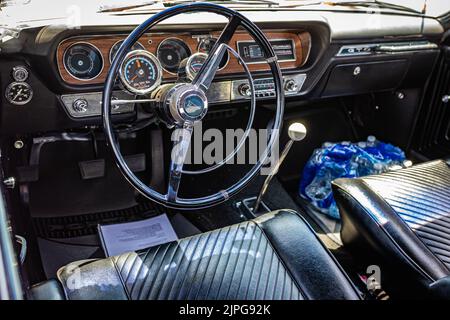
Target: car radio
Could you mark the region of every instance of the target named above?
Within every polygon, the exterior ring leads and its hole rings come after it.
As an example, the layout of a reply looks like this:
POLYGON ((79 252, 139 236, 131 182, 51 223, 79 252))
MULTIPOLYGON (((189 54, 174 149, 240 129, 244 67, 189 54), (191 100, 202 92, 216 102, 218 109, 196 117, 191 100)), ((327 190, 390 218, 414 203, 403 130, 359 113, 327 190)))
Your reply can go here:
MULTIPOLYGON (((256 98, 266 98, 275 97, 275 86, 274 82, 272 78, 263 78, 259 79, 254 79, 254 83, 255 93, 256 98)), ((306 74, 296 74, 298 75, 287 76, 283 77, 284 81, 284 91, 285 95, 293 95, 298 94, 302 87, 306 78, 306 74)), ((248 80, 234 80, 232 84, 231 100, 246 99, 251 97, 251 89, 248 80)))

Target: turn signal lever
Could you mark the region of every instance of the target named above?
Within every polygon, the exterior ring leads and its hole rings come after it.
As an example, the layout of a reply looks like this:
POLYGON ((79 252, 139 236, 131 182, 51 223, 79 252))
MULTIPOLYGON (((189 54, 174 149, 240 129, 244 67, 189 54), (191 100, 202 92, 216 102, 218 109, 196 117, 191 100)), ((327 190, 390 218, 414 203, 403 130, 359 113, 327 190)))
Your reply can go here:
POLYGON ((257 213, 260 205, 270 183, 273 178, 278 172, 279 168, 289 152, 294 142, 303 140, 307 134, 307 129, 302 123, 296 122, 290 125, 288 129, 288 135, 290 139, 286 144, 279 158, 277 163, 273 166, 272 170, 265 180, 253 208, 253 214, 257 213))

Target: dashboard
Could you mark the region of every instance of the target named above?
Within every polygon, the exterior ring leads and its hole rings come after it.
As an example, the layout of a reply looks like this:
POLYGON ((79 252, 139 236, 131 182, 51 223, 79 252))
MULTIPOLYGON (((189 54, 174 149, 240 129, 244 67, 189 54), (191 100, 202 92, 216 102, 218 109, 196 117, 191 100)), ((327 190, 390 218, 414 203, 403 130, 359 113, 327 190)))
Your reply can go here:
MULTIPOLYGON (((219 32, 177 33, 147 33, 138 40, 124 58, 119 69, 120 88, 115 92, 114 99, 123 99, 125 92, 132 95, 149 95, 163 83, 173 82, 179 79, 193 80, 219 37, 219 32)), ((56 53, 56 61, 59 74, 65 84, 81 87, 103 83, 116 53, 127 35, 90 35, 69 37, 59 43, 56 53)), ((294 71, 304 66, 308 59, 311 49, 311 34, 303 30, 266 30, 265 32, 274 49, 282 69, 286 71, 294 71)), ((242 66, 235 56, 227 52, 223 57, 216 75, 219 79, 232 78, 235 80, 215 81, 208 92, 208 103, 219 103, 249 99, 251 91, 242 66)), ((230 48, 239 54, 252 73, 263 73, 269 71, 269 66, 266 62, 260 47, 246 32, 237 31, 229 42, 230 48)), ((62 96, 63 105, 71 116, 77 118, 90 117, 100 114, 101 91, 96 93, 68 94, 62 96)), ((271 79, 255 79, 255 93, 258 98, 268 99, 275 96, 275 88, 271 79)), ((305 74, 296 74, 285 78, 285 94, 290 95, 297 94, 305 79, 305 74)), ((129 112, 133 109, 131 104, 123 104, 112 110, 116 113, 129 112)))
MULTIPOLYGON (((127 35, 96 35, 87 37, 79 36, 63 40, 59 45, 56 53, 59 72, 63 81, 73 85, 96 84, 104 82, 113 57, 127 35)), ((219 35, 218 31, 204 34, 174 33, 149 34, 140 38, 131 50, 144 50, 150 53, 160 63, 162 80, 172 80, 176 78, 180 64, 193 55, 200 53, 208 54, 219 35)), ((294 69, 303 66, 307 60, 311 45, 311 36, 309 32, 295 31, 269 31, 265 32, 272 44, 279 59, 281 68, 286 69, 294 69)), ((249 35, 242 32, 237 32, 230 41, 230 47, 238 52, 249 66, 250 71, 268 71, 268 66, 264 61, 259 47, 249 35)), ((230 55, 224 57, 217 75, 242 74, 243 69, 234 57, 230 55)))
MULTIPOLYGON (((422 86, 430 72, 439 53, 438 44, 444 30, 435 20, 412 17, 385 15, 380 28, 365 26, 359 29, 347 23, 349 18, 363 25, 364 14, 275 11, 269 15, 265 12, 253 12, 248 14, 261 28, 271 43, 280 63, 284 80, 284 90, 288 109, 299 101, 309 101, 327 98, 395 90, 403 86, 414 87, 422 86)), ((103 85, 117 50, 139 20, 130 25, 129 17, 110 17, 74 30, 58 25, 36 27, 23 30, 18 38, 0 45, 1 131, 11 134, 42 132, 101 125, 101 104, 103 85)), ((113 94, 113 99, 132 100, 143 94, 152 94, 160 84, 172 83, 181 77, 192 79, 201 66, 220 34, 224 24, 206 15, 191 15, 188 20, 175 20, 142 36, 126 56, 120 68, 120 72, 113 94)), ((235 106, 249 99, 250 87, 242 66, 234 56, 230 54, 224 57, 208 94, 208 102, 225 108, 235 106)), ((270 107, 275 94, 270 73, 259 48, 245 31, 239 29, 228 44, 239 53, 252 74, 258 103, 270 107)), ((134 120, 137 105, 128 103, 113 107, 114 119, 134 120)), ((141 16, 142 21, 149 17, 141 16)))

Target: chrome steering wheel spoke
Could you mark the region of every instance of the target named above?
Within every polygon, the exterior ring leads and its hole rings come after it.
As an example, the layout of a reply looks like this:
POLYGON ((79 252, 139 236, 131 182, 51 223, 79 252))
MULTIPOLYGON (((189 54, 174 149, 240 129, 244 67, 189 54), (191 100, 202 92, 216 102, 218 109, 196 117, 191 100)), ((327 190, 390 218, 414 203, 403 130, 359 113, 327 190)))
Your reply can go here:
POLYGON ((214 45, 205 62, 193 80, 192 84, 206 93, 208 90, 214 78, 216 73, 219 68, 221 62, 224 55, 228 49, 228 45, 240 24, 241 24, 241 19, 237 16, 232 16, 226 26, 222 31, 220 36, 214 45))
POLYGON ((193 129, 194 124, 190 122, 185 122, 182 127, 177 127, 174 131, 172 136, 173 144, 171 154, 171 158, 169 175, 167 191, 166 198, 169 201, 176 201, 177 199, 179 187, 181 181, 181 177, 184 164, 191 140, 193 129))
MULTIPOLYGON (((242 14, 231 9, 212 3, 192 3, 173 6, 153 15, 132 31, 124 41, 111 64, 105 83, 102 100, 102 108, 103 124, 106 140, 112 151, 116 162, 123 175, 135 189, 148 198, 167 207, 182 209, 199 209, 215 205, 227 200, 240 191, 259 173, 262 167, 269 158, 269 153, 276 144, 283 117, 284 105, 284 94, 281 70, 275 57, 275 53, 269 41, 263 32, 252 22, 242 14), (241 63, 247 75, 252 94, 251 99, 251 111, 247 127, 251 128, 256 104, 252 77, 245 63, 239 59, 239 54, 229 45, 234 34, 239 26, 246 30, 260 46, 270 67, 270 71, 274 79, 276 95, 276 110, 272 124, 270 137, 264 151, 255 164, 236 182, 222 190, 201 197, 185 198, 179 196, 179 191, 182 174, 196 174, 200 172, 191 172, 183 169, 190 146, 194 123, 201 122, 208 109, 207 92, 214 78, 224 54, 228 51, 234 55, 241 63), (121 65, 127 53, 138 39, 162 21, 179 14, 195 12, 209 12, 228 18, 228 22, 196 76, 191 83, 181 83, 172 85, 162 86, 155 90, 160 90, 150 97, 144 97, 127 100, 119 100, 111 99, 121 65), (112 107, 130 103, 144 103, 153 102, 159 118, 170 127, 175 126, 175 131, 172 137, 173 142, 167 188, 165 193, 156 190, 143 181, 131 170, 122 154, 112 119, 112 107), (157 96, 157 101, 150 99, 157 96)), ((228 157, 222 161, 202 172, 209 172, 225 164, 228 157)), ((236 150, 242 145, 240 141, 236 150)))

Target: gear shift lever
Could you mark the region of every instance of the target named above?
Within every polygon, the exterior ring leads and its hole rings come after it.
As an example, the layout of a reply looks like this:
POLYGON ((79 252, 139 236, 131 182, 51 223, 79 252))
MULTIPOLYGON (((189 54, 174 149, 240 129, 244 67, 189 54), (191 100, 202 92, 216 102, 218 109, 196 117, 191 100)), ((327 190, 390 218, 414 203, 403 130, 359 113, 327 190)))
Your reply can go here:
POLYGON ((306 137, 307 131, 306 127, 302 123, 296 122, 290 125, 288 129, 288 133, 290 140, 286 144, 277 162, 273 167, 272 171, 270 173, 266 178, 254 205, 253 212, 255 214, 257 213, 263 197, 266 192, 269 185, 274 176, 276 175, 282 163, 286 157, 291 148, 294 141, 301 141, 306 137))

